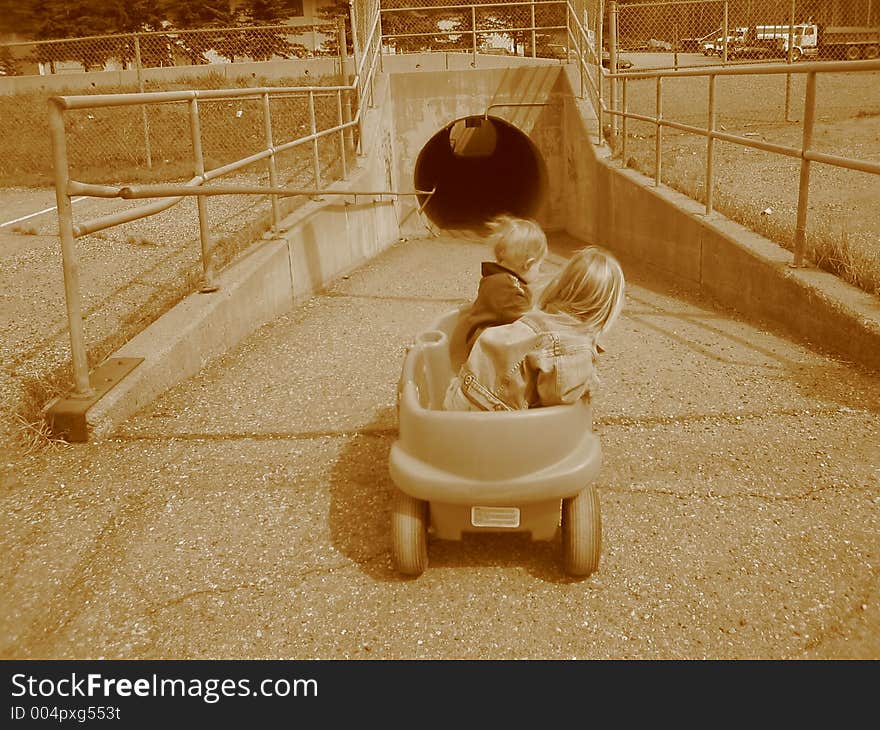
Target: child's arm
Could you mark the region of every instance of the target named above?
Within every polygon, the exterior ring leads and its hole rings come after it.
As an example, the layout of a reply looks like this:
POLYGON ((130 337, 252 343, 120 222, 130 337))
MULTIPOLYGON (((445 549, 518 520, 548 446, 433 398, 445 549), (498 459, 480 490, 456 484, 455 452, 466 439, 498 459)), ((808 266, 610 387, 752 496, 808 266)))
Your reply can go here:
POLYGON ((562 356, 530 355, 527 359, 534 372, 538 402, 540 406, 549 406, 575 403, 582 398, 588 398, 599 382, 591 354, 583 351, 562 356))

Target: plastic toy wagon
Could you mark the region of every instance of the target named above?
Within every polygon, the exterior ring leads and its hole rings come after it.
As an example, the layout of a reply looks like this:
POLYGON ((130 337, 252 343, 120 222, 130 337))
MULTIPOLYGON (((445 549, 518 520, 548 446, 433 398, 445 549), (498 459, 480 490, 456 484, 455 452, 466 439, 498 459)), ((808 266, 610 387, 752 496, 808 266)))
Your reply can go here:
POLYGON ((461 540, 463 532, 528 532, 533 540, 553 540, 561 529, 562 561, 567 574, 586 577, 597 569, 601 547, 601 522, 598 495, 592 483, 600 469, 602 457, 600 443, 592 428, 592 409, 588 402, 508 412, 454 412, 441 410, 444 395, 452 376, 447 341, 459 312, 454 310, 433 323, 430 329, 421 333, 405 356, 398 392, 399 436, 391 448, 389 470, 397 489, 392 507, 391 526, 392 555, 396 570, 407 575, 420 575, 428 565, 428 539, 461 540))

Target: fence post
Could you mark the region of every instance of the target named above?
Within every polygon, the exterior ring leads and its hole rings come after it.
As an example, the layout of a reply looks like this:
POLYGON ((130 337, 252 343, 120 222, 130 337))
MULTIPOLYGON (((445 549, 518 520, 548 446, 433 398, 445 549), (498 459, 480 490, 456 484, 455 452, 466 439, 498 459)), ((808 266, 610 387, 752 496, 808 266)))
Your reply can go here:
POLYGON ((316 115, 315 111, 314 92, 310 89, 308 93, 309 107, 310 132, 313 137, 312 143, 313 153, 313 166, 315 185, 316 190, 321 188, 321 180, 318 139, 315 136, 317 132, 316 115))
MULTIPOLYGON (((210 293, 218 290, 214 282, 213 261, 213 253, 210 238, 207 201, 206 196, 198 195, 197 201, 203 272, 202 283, 200 289, 200 293, 210 293)), ((203 176, 205 172, 204 158, 202 149, 198 101, 197 97, 193 97, 190 101, 190 119, 193 150, 194 174, 198 176, 203 176)))
POLYGON ((816 94, 816 72, 812 71, 808 73, 806 82, 800 174, 794 249, 793 267, 802 267, 805 252, 806 224, 809 194, 810 170, 810 160, 805 156, 812 144, 816 94))
MULTIPOLYGON (((277 188, 277 167, 274 148, 273 136, 271 118, 269 93, 265 91, 262 95, 265 136, 267 148, 272 150, 271 155, 267 158, 270 187, 277 188)), ((272 226, 273 232, 278 232, 281 218, 279 207, 279 200, 278 195, 271 195, 272 215, 272 226)))
POLYGON ((716 118, 715 89, 716 77, 713 73, 709 75, 708 102, 708 119, 707 126, 709 133, 707 140, 706 169, 705 188, 706 186, 706 199, 705 203, 706 211, 706 216, 710 216, 713 211, 714 181, 713 162, 715 142, 714 133, 716 129, 716 118))
POLYGON ((656 120, 655 147, 655 186, 661 185, 662 129, 662 76, 658 76, 656 80, 656 120))
POLYGON ((729 24, 729 7, 728 0, 724 0, 723 7, 722 36, 722 59, 724 64, 726 64, 728 60, 728 46, 729 24))
MULTIPOLYGON (((617 111, 618 106, 617 102, 616 79, 614 76, 617 72, 617 18, 618 10, 616 0, 612 0, 609 4, 609 37, 608 41, 609 49, 609 69, 611 76, 609 79, 609 93, 611 112, 617 111)), ((619 121, 616 114, 611 113, 611 136, 612 150, 616 142, 617 130, 619 127, 619 121)))
POLYGON ((476 19, 475 6, 471 5, 472 41, 473 67, 476 68, 477 60, 477 44, 476 23, 476 19))
POLYGON ((530 6, 531 14, 530 12, 531 20, 531 57, 534 58, 536 57, 536 16, 535 11, 534 0, 533 0, 530 6))
MULTIPOLYGON (((141 106, 143 127, 144 133, 144 142, 147 169, 152 169, 152 163, 151 148, 147 108, 146 104, 141 106)), ((139 34, 134 34, 134 45, 135 61, 139 92, 144 93, 143 69, 141 52, 139 38, 139 34)))
MULTIPOLYGON (((791 0, 789 20, 788 46, 786 63, 791 64, 793 61, 793 49, 794 29, 795 7, 796 0, 791 0)), ((786 74, 785 103, 785 121, 791 121, 790 117, 791 93, 791 73, 786 74)))
POLYGON ((54 166, 55 188, 59 233, 61 245, 65 297, 69 328, 74 385, 73 398, 88 398, 95 394, 90 382, 79 291, 78 262, 74 243, 72 209, 70 198, 67 192, 68 182, 68 161, 63 111, 59 103, 52 99, 49 104, 49 119, 52 138, 54 166))

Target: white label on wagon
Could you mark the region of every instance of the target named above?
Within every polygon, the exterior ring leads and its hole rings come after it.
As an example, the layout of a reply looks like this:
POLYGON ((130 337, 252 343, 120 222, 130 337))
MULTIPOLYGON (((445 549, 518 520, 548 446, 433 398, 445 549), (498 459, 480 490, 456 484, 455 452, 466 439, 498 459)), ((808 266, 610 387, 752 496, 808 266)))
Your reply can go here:
POLYGON ((518 528, 520 524, 520 512, 519 508, 513 507, 496 507, 472 506, 471 511, 471 522, 474 527, 518 528))

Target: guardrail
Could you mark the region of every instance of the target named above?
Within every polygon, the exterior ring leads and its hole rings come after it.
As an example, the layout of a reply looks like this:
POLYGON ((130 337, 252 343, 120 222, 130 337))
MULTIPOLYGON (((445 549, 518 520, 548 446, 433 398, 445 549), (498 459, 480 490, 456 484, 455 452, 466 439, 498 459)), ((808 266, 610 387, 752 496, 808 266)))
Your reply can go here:
MULTIPOLYGON (((213 249, 209 229, 207 196, 223 194, 269 195, 272 203, 271 218, 273 230, 277 230, 281 220, 278 198, 293 195, 430 195, 432 191, 330 191, 325 188, 318 151, 318 140, 331 136, 338 136, 343 180, 348 177, 347 148, 354 148, 357 154, 364 154, 370 141, 364 139, 362 122, 365 108, 373 105, 374 78, 380 59, 380 45, 378 3, 366 19, 357 19, 353 3, 351 9, 355 73, 349 84, 333 86, 271 87, 116 94, 53 96, 49 103, 50 132, 52 139, 58 226, 61 245, 66 307, 69 325, 75 398, 91 398, 94 392, 90 382, 80 293, 79 270, 75 240, 91 233, 154 215, 170 208, 189 196, 197 196, 202 270, 201 293, 217 291, 214 275, 213 249), (189 108, 189 130, 192 148, 193 177, 182 185, 126 186, 97 185, 72 179, 70 175, 65 116, 66 111, 170 103, 186 103, 189 108), (200 102, 245 98, 262 100, 263 150, 212 169, 206 169, 200 122, 200 102), (289 96, 307 96, 309 112, 309 134, 277 144, 273 135, 270 99, 289 96), (71 199, 75 196, 135 198, 158 197, 166 199, 85 222, 74 223, 71 199), (279 186, 276 159, 279 154, 309 143, 312 148, 311 162, 314 188, 296 189, 279 186), (207 183, 261 161, 267 164, 269 187, 228 186, 220 190, 202 186, 207 183), (318 129, 314 101, 321 96, 336 97, 336 123, 324 129, 318 129), (365 20, 368 31, 359 38, 357 20, 365 20), (352 96, 356 110, 352 113, 352 96)), ((346 47, 344 23, 338 23, 340 52, 344 57, 346 47)))
MULTIPOLYGON (((880 71, 880 60, 824 62, 805 63, 794 66, 783 64, 753 65, 738 67, 680 69, 676 71, 664 71, 609 73, 608 78, 622 83, 621 109, 612 101, 611 105, 602 104, 603 112, 622 121, 621 143, 617 154, 626 164, 627 120, 634 120, 655 124, 655 186, 661 183, 662 157, 662 129, 666 127, 705 137, 707 141, 705 176, 705 208, 707 216, 712 214, 714 185, 713 164, 714 142, 718 140, 794 158, 801 159, 797 206, 793 266, 800 267, 804 261, 811 162, 817 162, 857 171, 880 175, 880 163, 819 152, 812 148, 816 106, 816 77, 822 73, 851 73, 880 71), (725 132, 716 128, 716 108, 715 83, 718 76, 765 75, 778 75, 783 74, 806 74, 806 83, 801 146, 793 147, 771 143, 725 132), (708 77, 707 123, 704 128, 663 118, 663 80, 667 78, 700 77, 708 77), (627 84, 636 79, 656 79, 655 116, 629 112, 627 105, 627 84)), ((612 93, 611 100, 617 97, 612 93)))

